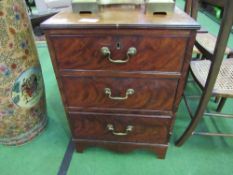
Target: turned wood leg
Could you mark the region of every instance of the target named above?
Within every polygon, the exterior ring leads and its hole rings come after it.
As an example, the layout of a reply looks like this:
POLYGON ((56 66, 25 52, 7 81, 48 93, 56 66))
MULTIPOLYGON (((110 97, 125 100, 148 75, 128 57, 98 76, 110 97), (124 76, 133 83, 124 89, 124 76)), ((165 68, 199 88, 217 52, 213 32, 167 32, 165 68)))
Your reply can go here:
POLYGON ((221 98, 221 99, 218 106, 216 111, 218 112, 222 112, 221 111, 226 101, 226 98, 221 98))

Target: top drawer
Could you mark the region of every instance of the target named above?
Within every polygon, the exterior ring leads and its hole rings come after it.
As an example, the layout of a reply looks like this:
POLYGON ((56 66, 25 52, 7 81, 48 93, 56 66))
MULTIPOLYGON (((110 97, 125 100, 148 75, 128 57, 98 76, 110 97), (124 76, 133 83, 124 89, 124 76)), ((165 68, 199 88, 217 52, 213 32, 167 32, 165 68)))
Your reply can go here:
POLYGON ((179 72, 181 71, 187 43, 187 37, 166 35, 158 35, 154 36, 146 35, 110 35, 106 34, 92 35, 88 35, 82 34, 78 35, 74 34, 70 35, 52 35, 49 37, 55 53, 54 54, 59 69, 70 69, 93 70, 106 70, 139 71, 156 71, 179 72))

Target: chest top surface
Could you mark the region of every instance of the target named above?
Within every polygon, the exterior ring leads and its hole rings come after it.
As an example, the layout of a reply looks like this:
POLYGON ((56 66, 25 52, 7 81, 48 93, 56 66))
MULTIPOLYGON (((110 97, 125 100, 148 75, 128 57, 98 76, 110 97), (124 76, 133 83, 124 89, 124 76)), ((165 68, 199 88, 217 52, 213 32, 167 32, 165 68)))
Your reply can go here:
POLYGON ((143 8, 126 9, 124 8, 109 7, 103 9, 97 14, 80 14, 74 13, 70 10, 68 10, 61 12, 42 23, 41 26, 43 29, 78 28, 110 28, 114 29, 125 28, 157 28, 178 29, 198 29, 200 28, 199 24, 184 12, 176 7, 174 13, 169 13, 165 15, 159 14, 145 14, 143 8))

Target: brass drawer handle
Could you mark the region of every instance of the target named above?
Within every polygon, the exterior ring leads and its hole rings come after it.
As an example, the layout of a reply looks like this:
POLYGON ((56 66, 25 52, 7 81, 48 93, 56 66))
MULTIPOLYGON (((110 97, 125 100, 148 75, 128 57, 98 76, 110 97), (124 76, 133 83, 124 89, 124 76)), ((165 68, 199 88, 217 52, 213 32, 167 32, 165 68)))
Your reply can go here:
POLYGON ((111 93, 111 89, 109 88, 105 88, 104 91, 106 95, 108 95, 109 98, 113 100, 124 100, 128 99, 129 95, 133 95, 135 92, 135 90, 133 89, 127 89, 126 94, 124 97, 112 97, 111 93))
POLYGON ((107 47, 102 47, 101 50, 102 55, 108 58, 109 61, 113 63, 120 64, 126 63, 131 59, 129 58, 135 55, 136 55, 137 51, 138 50, 134 47, 130 47, 127 52, 126 57, 126 59, 119 60, 115 60, 111 58, 111 52, 109 48, 107 47))
POLYGON ((117 132, 113 131, 115 130, 113 125, 112 124, 108 124, 107 127, 108 131, 111 131, 113 135, 120 136, 125 136, 129 134, 129 132, 132 132, 133 130, 133 126, 132 125, 128 125, 126 128, 125 132, 117 132))

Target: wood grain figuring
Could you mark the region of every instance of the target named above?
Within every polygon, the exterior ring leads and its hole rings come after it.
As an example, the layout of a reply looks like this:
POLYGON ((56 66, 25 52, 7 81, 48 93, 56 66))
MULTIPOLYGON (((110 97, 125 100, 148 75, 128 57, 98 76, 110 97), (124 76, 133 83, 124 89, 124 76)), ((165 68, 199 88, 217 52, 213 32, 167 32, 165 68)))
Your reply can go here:
POLYGON ((58 65, 59 69, 75 69, 98 70, 107 70, 148 71, 161 71, 180 72, 183 61, 184 54, 187 41, 187 38, 171 37, 162 37, 164 36, 156 37, 151 36, 145 37, 144 35, 130 36, 109 36, 105 34, 90 37, 83 35, 68 35, 56 37, 52 37, 53 45, 54 43, 55 53, 58 61, 58 65), (108 47, 111 52, 111 56, 113 60, 127 60, 127 57, 126 53, 130 47, 135 47, 137 50, 137 55, 130 57, 130 59, 127 63, 119 64, 113 63, 109 61, 107 57, 102 55, 101 50, 102 47, 108 47), (152 63, 154 64, 147 64, 152 63))
POLYGON ((81 139, 109 141, 129 142, 154 143, 164 144, 168 142, 168 133, 170 126, 171 120, 168 118, 149 118, 141 116, 139 117, 127 117, 123 115, 121 116, 117 115, 117 116, 113 115, 99 114, 90 114, 86 115, 82 114, 70 114, 70 119, 72 122, 70 123, 72 130, 74 139, 81 139), (114 126, 115 132, 124 132, 129 125, 133 126, 132 132, 130 132, 125 136, 117 136, 111 133, 108 129, 106 125, 111 124, 114 126))
POLYGON ((171 111, 173 106, 177 83, 177 80, 155 79, 143 79, 121 78, 110 78, 88 77, 75 77, 77 78, 69 77, 62 77, 62 83, 64 87, 64 92, 66 99, 68 107, 84 107, 89 108, 93 107, 98 108, 114 108, 137 109, 147 109, 171 111), (105 88, 110 88, 112 92, 112 97, 124 97, 126 93, 127 89, 134 89, 135 93, 131 95, 125 100, 111 100, 108 96, 104 91, 105 88))
POLYGON ((43 29, 44 28, 53 65, 72 134, 73 140, 76 145, 76 150, 80 152, 89 147, 97 146, 119 152, 128 152, 138 149, 145 149, 153 152, 157 154, 159 158, 165 158, 165 156, 175 117, 175 114, 182 95, 196 33, 200 26, 186 14, 178 9, 173 13, 165 15, 148 15, 143 13, 143 9, 126 9, 107 8, 99 13, 98 15, 90 14, 79 15, 68 12, 63 12, 51 18, 42 24, 43 29), (111 50, 111 59, 125 59, 127 50, 131 47, 135 47, 137 51, 136 55, 130 57, 128 63, 120 64, 111 63, 101 52, 101 47, 107 47, 111 50), (123 100, 119 100, 119 97, 128 97, 123 100), (130 89, 130 94, 126 95, 126 91, 130 89), (107 127, 109 123, 113 127, 107 127), (108 95, 111 90, 111 96, 108 95), (105 88, 109 88, 107 92, 105 88))

